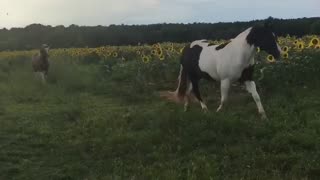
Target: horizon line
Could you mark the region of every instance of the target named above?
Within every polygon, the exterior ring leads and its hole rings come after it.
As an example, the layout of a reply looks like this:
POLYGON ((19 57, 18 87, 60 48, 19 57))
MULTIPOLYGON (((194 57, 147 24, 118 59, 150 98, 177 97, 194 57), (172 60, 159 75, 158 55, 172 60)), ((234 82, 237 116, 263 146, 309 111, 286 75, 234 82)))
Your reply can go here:
POLYGON ((34 25, 38 25, 54 27, 62 26, 65 27, 75 26, 84 27, 96 27, 101 26, 105 27, 116 26, 145 26, 150 25, 169 24, 184 24, 182 25, 195 24, 197 23, 202 24, 209 24, 228 23, 245 23, 255 21, 262 21, 266 20, 270 18, 277 20, 293 20, 309 18, 320 18, 320 17, 308 17, 288 18, 281 18, 269 16, 269 17, 262 19, 258 19, 233 21, 229 21, 207 22, 187 22, 189 23, 181 22, 161 22, 157 23, 135 24, 126 24, 122 23, 118 24, 100 25, 102 24, 94 25, 86 25, 76 24, 62 25, 64 24, 56 25, 52 25, 41 23, 33 23, 23 26, 17 26, 8 28, 4 27, 0 27, 1 30, 5 29, 9 30, 14 29, 23 29, 29 26, 34 25))

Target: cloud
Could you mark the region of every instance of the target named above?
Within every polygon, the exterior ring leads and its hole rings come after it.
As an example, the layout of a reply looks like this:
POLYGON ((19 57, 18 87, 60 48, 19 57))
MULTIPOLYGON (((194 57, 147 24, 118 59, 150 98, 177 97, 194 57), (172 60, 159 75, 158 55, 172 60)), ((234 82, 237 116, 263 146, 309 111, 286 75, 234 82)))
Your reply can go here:
POLYGON ((286 18, 319 16, 320 6, 318 0, 284 0, 280 1, 276 0, 240 0, 236 1, 232 0, 29 0, 25 1, 19 0, 1 0, 0 5, 0 26, 8 27, 17 26, 25 26, 32 23, 38 23, 54 25, 58 25, 62 24, 67 26, 71 24, 88 25, 130 24, 145 24, 167 22, 185 23, 192 22, 211 22, 226 21, 249 20, 271 16, 282 18, 286 18), (9 12, 7 17, 5 12, 9 12))

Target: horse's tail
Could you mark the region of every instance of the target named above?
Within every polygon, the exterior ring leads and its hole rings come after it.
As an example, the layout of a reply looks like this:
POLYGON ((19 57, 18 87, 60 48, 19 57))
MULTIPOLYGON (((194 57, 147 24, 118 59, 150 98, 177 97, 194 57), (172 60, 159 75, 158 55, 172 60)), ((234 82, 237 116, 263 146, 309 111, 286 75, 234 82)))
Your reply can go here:
POLYGON ((186 94, 188 83, 188 79, 186 70, 184 69, 182 65, 181 65, 180 69, 180 73, 178 79, 178 86, 176 90, 176 94, 180 97, 184 97, 186 94))
POLYGON ((179 103, 183 102, 183 100, 186 94, 188 81, 187 73, 185 69, 184 69, 182 65, 180 67, 180 72, 178 78, 178 85, 175 91, 170 91, 160 92, 160 96, 165 98, 171 101, 173 101, 177 103, 179 103))

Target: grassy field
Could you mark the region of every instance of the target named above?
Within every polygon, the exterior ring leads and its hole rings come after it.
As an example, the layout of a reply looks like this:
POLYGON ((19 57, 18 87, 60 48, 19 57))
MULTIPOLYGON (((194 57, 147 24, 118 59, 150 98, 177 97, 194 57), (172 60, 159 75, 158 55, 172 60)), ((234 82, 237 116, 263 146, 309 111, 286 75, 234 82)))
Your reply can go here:
MULTIPOLYGON (((251 96, 245 92, 242 86, 237 85, 232 88, 227 107, 220 113, 215 113, 220 97, 220 92, 217 84, 201 81, 201 90, 208 104, 209 113, 204 114, 198 104, 192 104, 190 111, 184 114, 182 105, 177 105, 160 99, 158 91, 174 89, 178 72, 178 61, 175 57, 164 61, 153 61, 146 64, 140 61, 132 61, 113 59, 103 62, 84 59, 70 59, 59 57, 51 59, 51 67, 47 84, 42 84, 31 71, 30 58, 24 57, 0 60, 0 179, 85 179, 89 180, 94 179, 316 179, 320 177, 320 51, 309 53, 305 53, 298 57, 291 57, 291 63, 267 64, 263 79, 256 83, 268 116, 268 121, 261 120, 251 96)), ((260 77, 258 69, 263 65, 259 65, 256 71, 256 80, 260 77)))

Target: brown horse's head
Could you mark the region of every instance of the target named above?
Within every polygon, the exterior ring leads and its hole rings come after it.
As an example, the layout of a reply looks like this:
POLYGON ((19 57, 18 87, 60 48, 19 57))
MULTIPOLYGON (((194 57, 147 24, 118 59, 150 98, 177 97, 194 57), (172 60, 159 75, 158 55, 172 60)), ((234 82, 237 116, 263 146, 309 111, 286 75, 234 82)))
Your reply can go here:
POLYGON ((41 52, 46 52, 48 55, 49 49, 50 47, 46 44, 42 44, 42 45, 40 49, 41 52))
POLYGON ((40 49, 40 55, 43 57, 47 57, 49 52, 49 46, 47 44, 43 44, 40 49))

